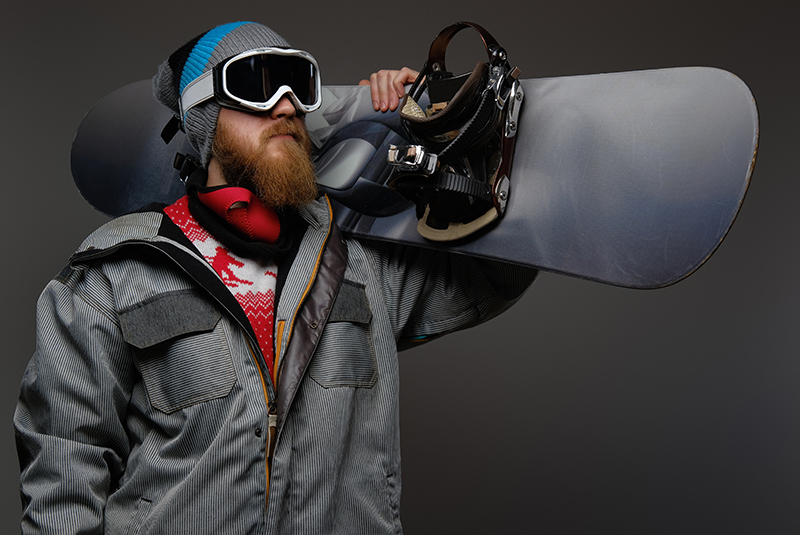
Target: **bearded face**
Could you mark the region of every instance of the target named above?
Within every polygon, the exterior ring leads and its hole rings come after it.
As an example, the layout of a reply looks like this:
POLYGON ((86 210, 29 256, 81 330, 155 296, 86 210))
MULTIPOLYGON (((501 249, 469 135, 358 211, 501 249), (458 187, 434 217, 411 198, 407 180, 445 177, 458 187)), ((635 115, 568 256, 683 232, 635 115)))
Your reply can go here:
POLYGON ((218 124, 212 147, 212 154, 219 162, 224 178, 228 184, 247 188, 256 193, 264 204, 276 208, 298 208, 313 201, 317 194, 316 176, 311 157, 311 141, 303 123, 294 118, 277 120, 262 132, 255 147, 245 142, 221 120, 218 124))

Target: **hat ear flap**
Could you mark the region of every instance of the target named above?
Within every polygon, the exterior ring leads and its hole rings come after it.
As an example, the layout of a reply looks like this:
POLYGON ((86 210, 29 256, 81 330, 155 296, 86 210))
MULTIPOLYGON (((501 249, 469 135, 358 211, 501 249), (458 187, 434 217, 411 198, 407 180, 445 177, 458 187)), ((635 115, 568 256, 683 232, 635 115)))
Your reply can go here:
POLYGON ((180 98, 178 91, 178 82, 175 77, 175 72, 169 61, 165 61, 159 67, 152 84, 155 98, 170 109, 175 117, 179 120, 190 144, 199 154, 203 166, 207 167, 212 155, 211 150, 216 129, 216 125, 220 110, 219 104, 213 99, 203 103, 189 110, 185 117, 181 117, 178 105, 180 98))
POLYGON ((203 167, 207 168, 209 162, 212 156, 212 152, 213 140, 216 133, 217 123, 221 109, 216 100, 212 99, 192 108, 187 112, 184 127, 188 140, 192 146, 200 154, 203 167))
POLYGON ((179 115, 178 103, 180 99, 178 92, 173 70, 168 61, 165 61, 159 65, 158 70, 152 81, 153 94, 158 101, 169 108, 178 119, 182 119, 179 115))

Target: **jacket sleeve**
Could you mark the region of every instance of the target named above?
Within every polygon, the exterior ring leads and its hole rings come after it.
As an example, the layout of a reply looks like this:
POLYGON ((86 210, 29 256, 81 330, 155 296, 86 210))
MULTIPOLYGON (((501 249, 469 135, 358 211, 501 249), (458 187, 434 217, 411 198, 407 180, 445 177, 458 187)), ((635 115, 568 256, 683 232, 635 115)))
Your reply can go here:
POLYGON ((491 319, 509 308, 522 296, 535 279, 537 270, 507 263, 487 260, 444 252, 385 243, 367 242, 364 246, 371 254, 384 293, 399 349, 406 349, 448 333, 473 326, 491 319))
POLYGON ((21 471, 22 533, 96 534, 103 533, 103 512, 108 495, 116 486, 124 470, 129 446, 124 424, 134 370, 128 347, 121 336, 108 281, 96 270, 73 271, 67 268, 44 290, 37 307, 37 333, 36 350, 24 374, 14 420, 21 471))

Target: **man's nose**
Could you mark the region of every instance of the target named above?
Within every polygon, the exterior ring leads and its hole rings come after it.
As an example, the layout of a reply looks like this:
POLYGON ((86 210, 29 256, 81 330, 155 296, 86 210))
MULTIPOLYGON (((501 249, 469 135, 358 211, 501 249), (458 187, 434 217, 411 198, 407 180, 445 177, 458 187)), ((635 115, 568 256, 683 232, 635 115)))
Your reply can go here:
POLYGON ((294 117, 297 113, 294 105, 288 95, 284 95, 278 102, 269 112, 271 118, 274 119, 294 117))

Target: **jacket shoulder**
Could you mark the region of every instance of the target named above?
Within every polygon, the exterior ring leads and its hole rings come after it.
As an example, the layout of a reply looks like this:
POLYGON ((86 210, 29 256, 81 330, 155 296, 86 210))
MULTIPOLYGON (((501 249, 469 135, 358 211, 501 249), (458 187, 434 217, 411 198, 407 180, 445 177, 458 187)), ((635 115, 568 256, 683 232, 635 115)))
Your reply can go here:
POLYGON ((80 254, 87 251, 102 250, 112 248, 126 241, 135 240, 151 241, 157 237, 165 215, 159 211, 148 211, 128 214, 116 218, 101 226, 87 237, 77 249, 76 254, 80 254))

